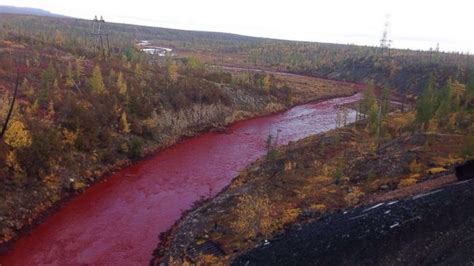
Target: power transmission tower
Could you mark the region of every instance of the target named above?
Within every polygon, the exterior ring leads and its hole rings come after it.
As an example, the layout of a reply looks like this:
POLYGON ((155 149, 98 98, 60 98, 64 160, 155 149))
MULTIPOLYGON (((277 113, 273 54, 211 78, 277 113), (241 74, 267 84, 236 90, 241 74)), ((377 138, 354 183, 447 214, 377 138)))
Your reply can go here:
POLYGON ((380 48, 382 49, 382 53, 384 53, 386 50, 390 56, 390 50, 392 42, 393 41, 389 39, 389 35, 390 19, 390 15, 387 14, 386 16, 386 20, 384 25, 384 29, 382 35, 382 37, 380 41, 380 48))
POLYGON ((103 27, 105 25, 105 21, 101 15, 100 19, 99 20, 96 15, 93 20, 92 27, 93 47, 101 52, 103 55, 105 57, 110 54, 110 47, 108 33, 104 32, 103 27))

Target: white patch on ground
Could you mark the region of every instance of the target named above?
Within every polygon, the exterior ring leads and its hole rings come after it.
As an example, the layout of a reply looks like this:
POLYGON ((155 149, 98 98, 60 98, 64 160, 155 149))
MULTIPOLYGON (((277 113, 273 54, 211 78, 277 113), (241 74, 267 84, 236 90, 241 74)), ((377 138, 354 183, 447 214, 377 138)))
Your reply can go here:
POLYGON ((354 216, 356 217, 351 217, 350 220, 354 220, 368 216, 368 214, 362 214, 364 215, 354 216))
POLYGON ((435 194, 444 190, 445 189, 440 189, 430 192, 422 194, 417 195, 413 197, 413 200, 419 199, 430 195, 435 194))
POLYGON ((139 47, 140 51, 144 52, 148 54, 155 55, 162 57, 169 55, 170 56, 174 56, 174 54, 172 54, 173 49, 165 47, 151 45, 150 41, 146 40, 143 40, 136 44, 139 47))
POLYGON ((392 229, 399 226, 400 225, 398 222, 390 226, 390 229, 392 229))
POLYGON ((394 201, 392 201, 387 204, 387 206, 390 206, 394 204, 398 203, 398 200, 394 201))
POLYGON ((380 203, 376 205, 371 207, 364 210, 363 211, 363 212, 367 212, 371 210, 375 209, 384 205, 386 203, 380 203))

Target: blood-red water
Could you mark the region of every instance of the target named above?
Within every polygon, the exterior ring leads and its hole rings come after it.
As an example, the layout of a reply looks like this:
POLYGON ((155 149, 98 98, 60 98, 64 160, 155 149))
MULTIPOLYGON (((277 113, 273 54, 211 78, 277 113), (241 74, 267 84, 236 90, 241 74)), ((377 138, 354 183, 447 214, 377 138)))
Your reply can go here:
MULTIPOLYGON (((107 178, 104 182, 94 185, 85 192, 72 200, 35 229, 30 235, 18 240, 9 253, 0 258, 1 265, 81 265, 85 264, 104 265, 146 265, 151 258, 152 252, 159 242, 158 234, 167 230, 180 216, 183 211, 191 207, 192 203, 203 197, 211 197, 217 193, 248 164, 264 154, 264 144, 269 134, 276 136, 279 130, 278 141, 280 145, 317 133, 329 130, 335 127, 336 105, 351 102, 360 98, 360 94, 350 97, 340 98, 317 103, 298 106, 283 113, 239 122, 231 126, 227 133, 207 133, 184 141, 163 151, 151 158, 137 163, 107 178)), ((350 113, 350 119, 354 119, 354 113, 350 113)))

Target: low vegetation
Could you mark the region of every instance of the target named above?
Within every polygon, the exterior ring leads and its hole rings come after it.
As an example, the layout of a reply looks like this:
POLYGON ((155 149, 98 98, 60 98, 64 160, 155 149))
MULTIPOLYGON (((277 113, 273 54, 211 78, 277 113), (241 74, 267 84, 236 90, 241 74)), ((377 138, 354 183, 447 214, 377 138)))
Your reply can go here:
POLYGON ((82 191, 105 174, 177 141, 181 137, 191 136, 201 131, 222 127, 236 120, 277 111, 307 101, 350 94, 362 86, 318 79, 312 77, 368 84, 360 104, 342 107, 337 121, 338 129, 319 136, 314 136, 281 148, 272 147, 270 138, 267 156, 256 162, 240 174, 225 191, 196 209, 176 225, 156 255, 171 264, 180 264, 188 261, 215 264, 229 262, 234 256, 273 237, 286 228, 327 213, 376 200, 377 195, 416 187, 428 180, 451 174, 452 166, 474 155, 473 101, 474 89, 473 57, 463 54, 401 50, 384 51, 375 47, 295 42, 254 38, 229 34, 183 31, 107 23, 104 29, 110 33, 110 49, 101 51, 90 35, 90 21, 66 18, 48 18, 2 14, 0 25, 0 122, 6 116, 17 76, 21 78, 12 118, 0 143, 0 244, 13 239, 25 225, 32 224, 39 215, 69 196, 82 191), (172 49, 177 56, 158 58, 140 52, 135 44, 143 40, 172 49), (199 254, 189 251, 205 243, 216 245, 225 255, 199 254), (357 108, 358 123, 348 127, 343 108, 357 108), (402 106, 391 107, 390 99, 400 100, 402 106), (308 75, 304 77, 279 73, 275 71, 308 75), (242 67, 244 69, 229 69, 224 66, 242 67))
POLYGON ((231 72, 207 66, 195 58, 177 56, 160 58, 150 56, 133 47, 134 40, 125 45, 128 38, 111 39, 111 50, 105 56, 98 48, 90 45, 89 38, 76 29, 68 31, 72 19, 52 19, 53 24, 36 24, 42 18, 7 15, 5 21, 2 16, 0 31, 0 121, 4 124, 13 95, 13 89, 18 75, 21 79, 12 115, 4 136, 0 141, 0 244, 12 240, 25 225, 34 223, 37 217, 68 196, 79 193, 108 173, 127 165, 131 162, 173 144, 182 137, 192 136, 202 131, 220 128, 237 120, 282 110, 296 104, 325 97, 351 95, 356 89, 346 84, 330 86, 324 81, 308 78, 313 90, 298 86, 291 86, 291 81, 284 77, 262 72, 231 72), (56 25, 57 31, 50 32, 49 25, 56 25), (30 24, 35 30, 25 29, 30 24))
POLYGON ((216 263, 227 264, 237 255, 278 236, 285 228, 296 227, 302 223, 317 219, 326 213, 342 210, 355 206, 404 196, 442 185, 453 180, 453 167, 473 155, 464 147, 472 145, 474 110, 472 103, 472 75, 466 85, 449 80, 440 89, 429 82, 414 111, 400 112, 399 107, 390 107, 383 91, 377 98, 373 85, 369 84, 359 105, 360 119, 356 124, 340 128, 318 136, 313 136, 277 149, 269 149, 273 155, 261 159, 250 166, 232 181, 230 186, 215 198, 203 204, 181 219, 169 233, 156 253, 155 264, 161 261, 177 263, 200 263, 211 255, 216 263), (204 243, 210 243, 222 249, 222 254, 197 254, 186 252, 204 243))

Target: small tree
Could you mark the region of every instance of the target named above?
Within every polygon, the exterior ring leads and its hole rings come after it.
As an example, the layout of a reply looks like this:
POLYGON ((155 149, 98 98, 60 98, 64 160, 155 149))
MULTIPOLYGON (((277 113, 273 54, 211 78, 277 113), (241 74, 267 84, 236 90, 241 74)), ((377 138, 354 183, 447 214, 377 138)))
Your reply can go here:
POLYGON ((71 88, 73 88, 74 84, 74 80, 72 68, 72 64, 70 62, 67 67, 66 74, 66 84, 65 82, 66 87, 71 88))
POLYGON ((468 70, 468 80, 466 86, 465 92, 464 94, 465 102, 464 106, 465 108, 469 107, 472 102, 474 98, 474 67, 469 69, 468 70))
POLYGON ((54 39, 56 45, 62 45, 64 41, 64 39, 61 32, 57 30, 56 31, 54 39))
POLYGON ((421 125, 422 130, 426 130, 430 121, 433 117, 434 109, 434 78, 435 77, 431 76, 429 81, 420 98, 418 99, 416 109, 416 122, 421 125))
POLYGON ((79 81, 82 75, 84 70, 83 63, 83 59, 81 58, 76 58, 75 61, 75 67, 74 78, 79 81))
POLYGON ((105 91, 105 86, 104 84, 102 75, 101 70, 99 65, 96 65, 93 70, 92 76, 89 81, 90 87, 90 89, 93 94, 103 94, 105 91))
POLYGON ((37 97, 37 103, 40 107, 44 108, 48 106, 49 100, 49 96, 50 84, 52 77, 52 75, 49 70, 44 70, 41 75, 40 86, 37 97))
POLYGON ((270 92, 270 85, 271 87, 270 76, 267 74, 265 74, 262 79, 262 88, 266 95, 267 93, 267 96, 270 92))
POLYGON ((468 135, 467 135, 464 137, 463 144, 461 152, 462 156, 466 159, 470 159, 474 158, 474 134, 472 133, 468 135))
POLYGON ((122 112, 120 119, 120 127, 123 133, 129 133, 130 131, 130 124, 128 122, 127 116, 126 112, 122 112))
POLYGON ((385 86, 382 93, 381 109, 381 113, 382 117, 386 117, 389 112, 390 104, 390 95, 389 88, 386 86, 385 86))
POLYGON ((273 140, 273 135, 269 134, 266 141, 266 157, 268 161, 272 161, 275 160, 276 156, 277 156, 277 152, 275 148, 275 144, 276 145, 273 140))
POLYGON ((447 84, 441 89, 437 100, 438 106, 436 112, 436 117, 440 125, 448 125, 449 117, 450 113, 451 113, 453 108, 452 99, 453 92, 452 91, 452 85, 451 80, 448 80, 447 84))
POLYGON ((166 66, 166 71, 167 79, 172 82, 176 82, 178 78, 178 68, 176 64, 173 61, 169 60, 168 59, 166 66))
POLYGON ((267 237, 276 229, 275 221, 272 217, 272 204, 265 192, 260 192, 255 195, 249 193, 243 194, 236 199, 235 212, 235 218, 231 223, 231 227, 235 233, 241 235, 243 238, 248 239, 256 237, 260 235, 267 237))
POLYGON ((361 102, 361 106, 360 110, 364 117, 367 117, 372 109, 377 109, 373 107, 377 105, 375 93, 375 86, 373 82, 369 82, 365 91, 364 90, 363 98, 361 102))
POLYGON ((123 77, 123 75, 121 71, 118 76, 116 84, 119 92, 121 95, 125 96, 127 92, 127 85, 123 77))
POLYGON ((140 62, 137 62, 135 66, 135 67, 134 71, 137 78, 142 78, 143 76, 143 70, 140 62))
POLYGON ((203 65, 197 58, 193 57, 188 57, 187 59, 186 57, 185 63, 187 70, 192 71, 190 72, 198 71, 198 72, 203 70, 203 65))
POLYGON ((380 110, 381 110, 378 105, 376 99, 372 104, 368 110, 369 119, 368 120, 368 125, 371 132, 373 133, 376 131, 380 124, 379 123, 381 119, 380 110))
POLYGON ((31 135, 24 125, 21 121, 16 120, 12 122, 10 126, 7 130, 4 137, 5 139, 5 143, 12 147, 13 148, 21 148, 30 146, 32 142, 32 138, 31 135))

